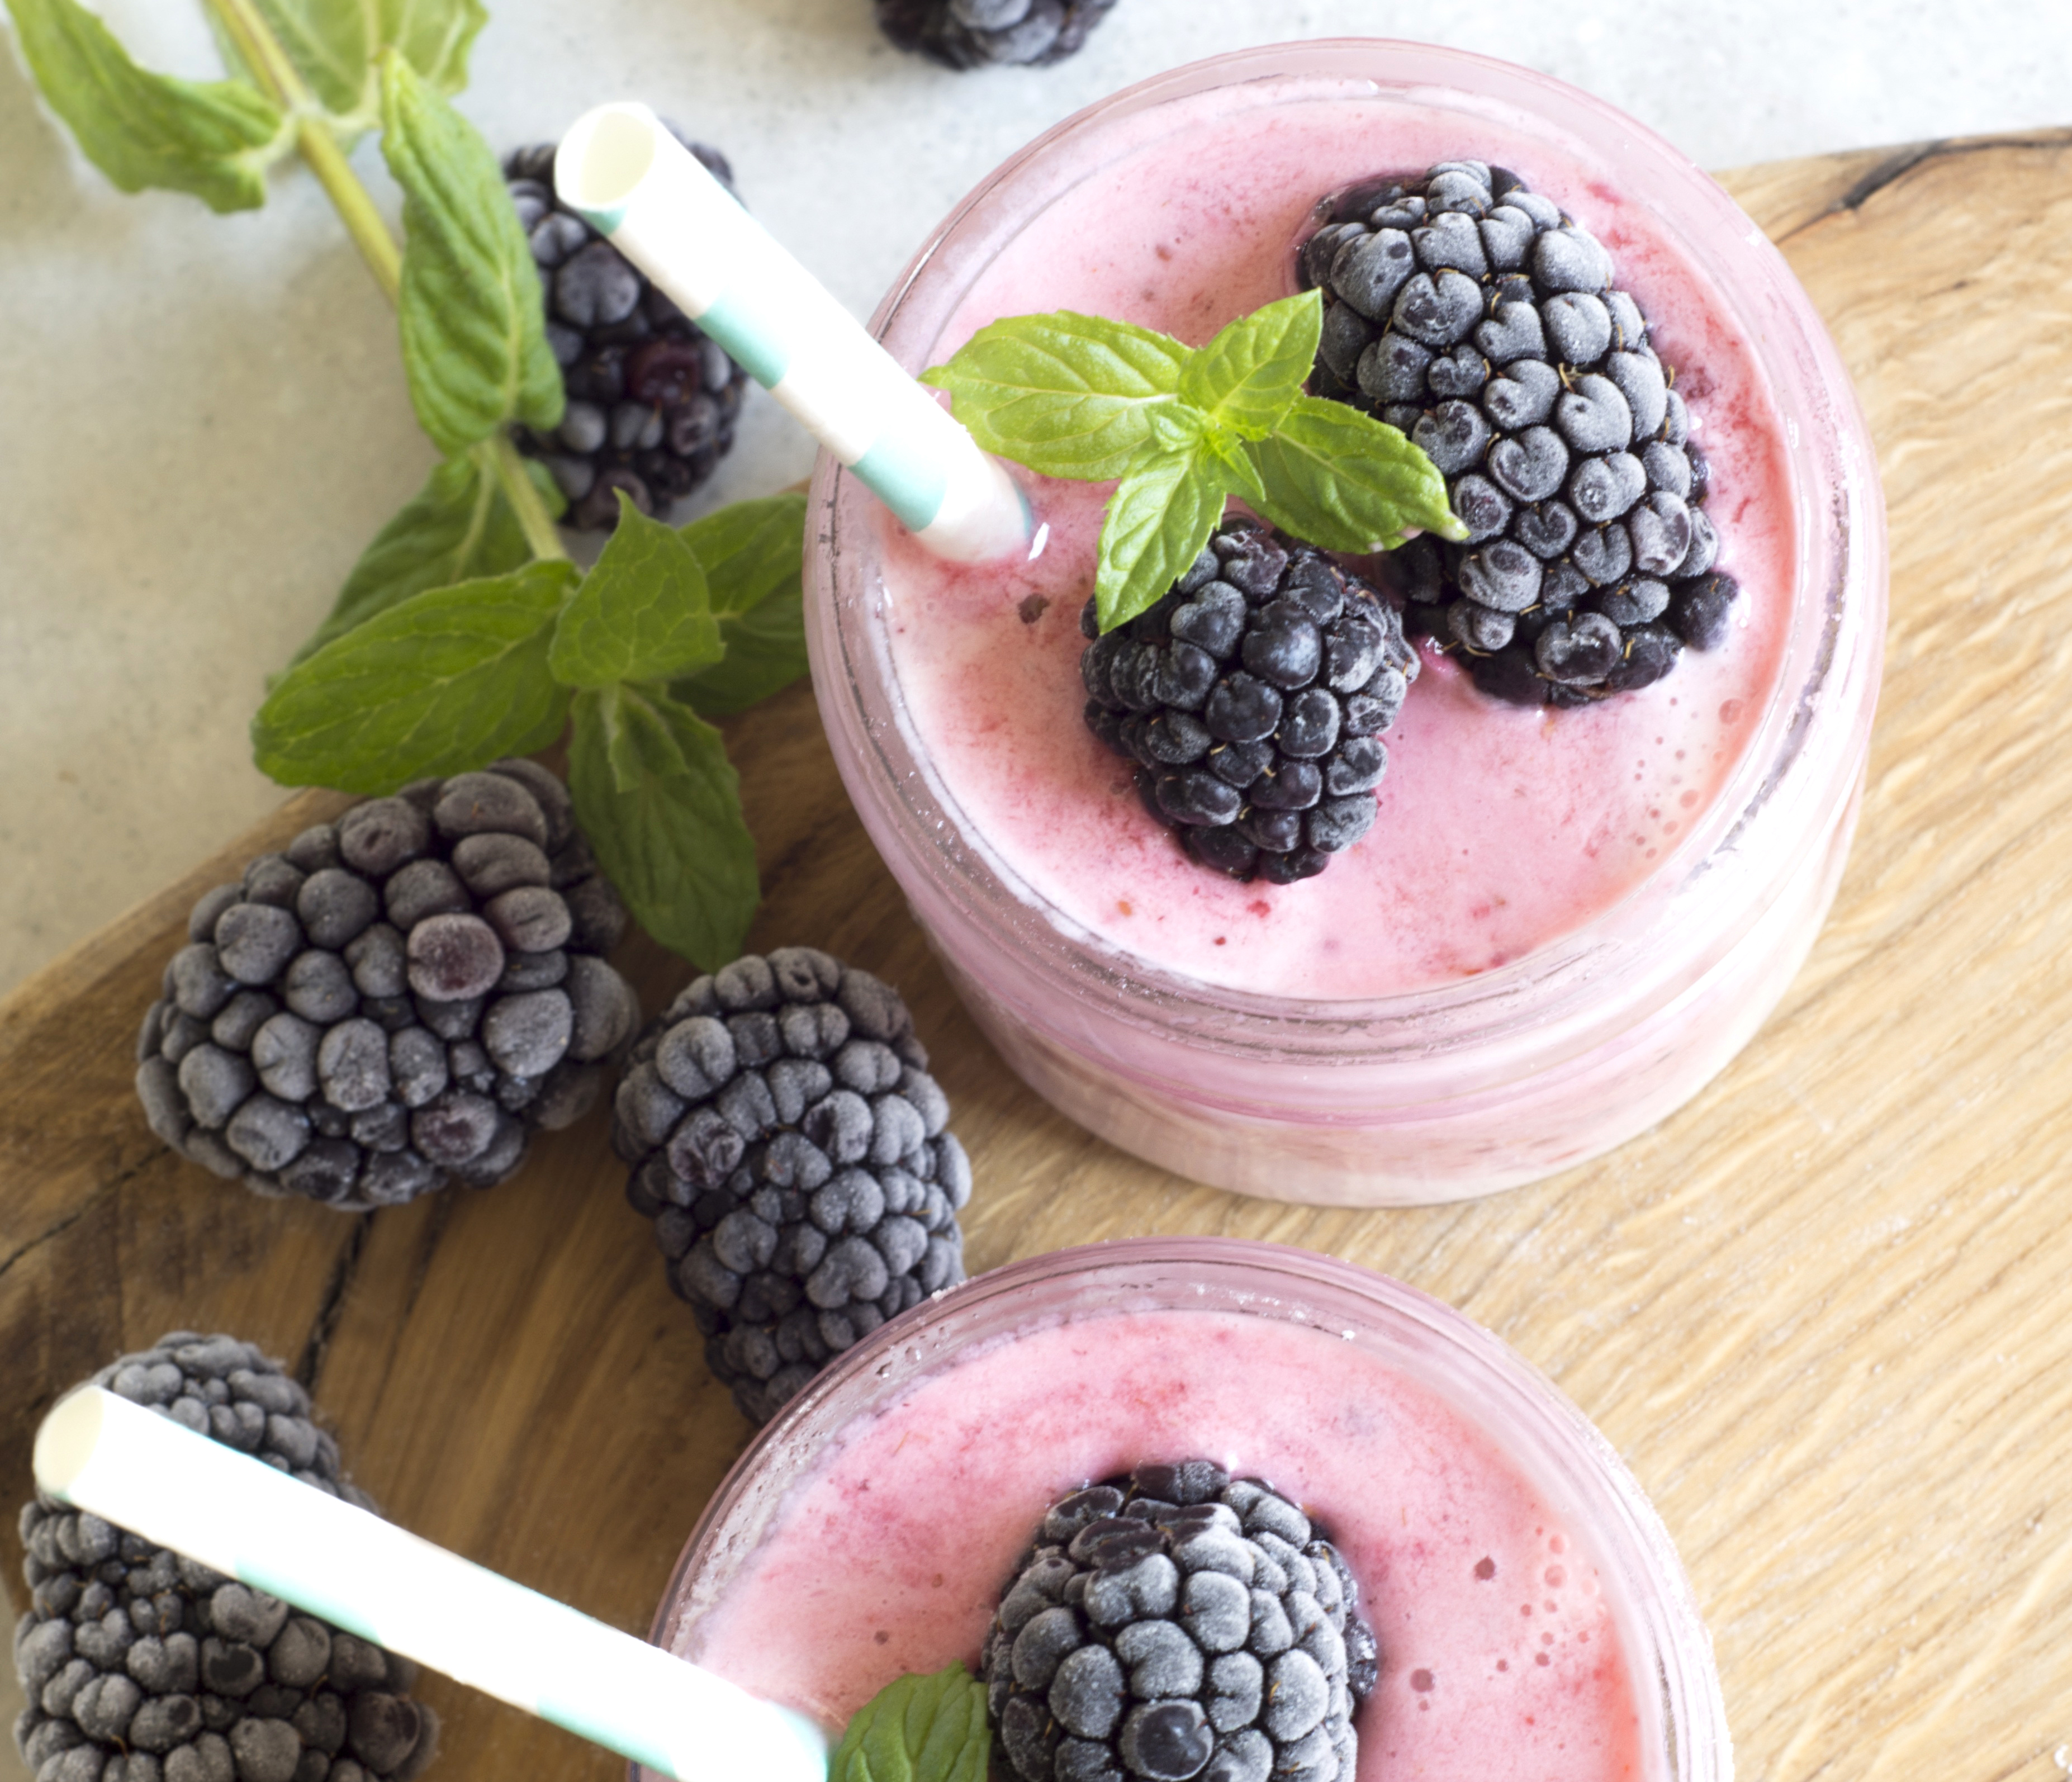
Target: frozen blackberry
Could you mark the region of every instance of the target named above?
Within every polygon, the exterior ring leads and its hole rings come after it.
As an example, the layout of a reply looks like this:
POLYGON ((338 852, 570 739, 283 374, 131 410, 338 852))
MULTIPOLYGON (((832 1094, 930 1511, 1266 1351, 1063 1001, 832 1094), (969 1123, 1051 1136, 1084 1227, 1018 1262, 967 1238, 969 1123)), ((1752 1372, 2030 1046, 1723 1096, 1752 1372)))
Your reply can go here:
POLYGON ((1393 607, 1322 553, 1248 520, 1231 519, 1220 528, 1188 571, 1152 608, 1103 636, 1091 599, 1081 614, 1086 723, 1107 747, 1132 763, 1144 805, 1198 862, 1240 879, 1288 883, 1322 872, 1333 854, 1354 845, 1371 825, 1387 758, 1379 733, 1393 723, 1419 664, 1393 607))
POLYGON ((1089 34, 1110 10, 1116 0, 873 0, 880 31, 898 48, 917 53, 960 72, 990 65, 1048 65, 1076 54, 1089 34))
POLYGON ((1653 682, 1671 671, 1682 648, 1713 648, 1724 639, 1733 579, 1713 570, 1721 545, 1704 507, 1708 475, 1673 370, 1656 356, 1638 304, 1615 283, 1611 257, 1593 235, 1506 169, 1454 160, 1413 178, 1370 179, 1326 201, 1328 220, 1299 252, 1301 281, 1326 296, 1314 389, 1375 415, 1407 434, 1434 460, 1469 536, 1457 545, 1422 537, 1389 557, 1386 576, 1407 601, 1406 628, 1457 654, 1485 693, 1519 703, 1577 705, 1653 682))
POLYGON ((506 760, 487 771, 420 782, 311 828, 200 899, 139 1035, 137 1088, 154 1132, 193 1160, 267 1195, 296 1194, 352 1212, 405 1202, 454 1178, 479 1187, 501 1181, 522 1163, 530 1130, 568 1125, 594 1101, 610 1061, 639 1025, 634 992, 602 957, 623 933, 626 912, 574 825, 568 792, 553 774, 529 760, 506 760))
POLYGON ((903 1002, 889 986, 814 949, 791 948, 743 957, 691 983, 637 1043, 616 1095, 614 1145, 632 1168, 627 1198, 653 1220, 672 1288, 692 1305, 711 1368, 751 1422, 765 1422, 830 1359, 924 1297, 964 1278, 958 1212, 969 1200, 971 1172, 903 1002))
MULTIPOLYGON (((16 1743, 36 1782, 409 1782, 433 1756, 438 1727, 431 1709, 411 1699, 414 1665, 104 1521, 40 1496, 23 1507, 20 1521, 31 1606, 16 1628, 14 1654, 28 1706, 16 1722, 16 1743)), ((231 1337, 181 1331, 105 1368, 91 1382, 279 1468, 326 1493, 373 1507, 343 1475, 335 1440, 313 1422, 305 1389, 256 1348, 231 1337)))
MULTIPOLYGON (((540 271, 546 302, 548 342, 561 369, 568 401, 560 426, 549 435, 516 429, 519 449, 541 460, 570 503, 563 523, 581 529, 608 530, 616 525, 619 489, 645 514, 663 510, 703 484, 731 446, 748 374, 555 192, 553 172, 555 144, 522 148, 505 162, 505 179, 540 271)), ((722 154, 665 126, 731 191, 732 171, 722 154)))
POLYGON ((1357 1763, 1353 1717, 1379 1676, 1378 1644, 1358 1611, 1359 1587, 1335 1549, 1302 1511, 1258 1480, 1235 1480, 1213 1461, 1150 1465, 1068 1495, 1051 1507, 1010 1581, 985 1642, 982 1668, 991 1722, 1012 1771, 1025 1782, 1352 1782, 1357 1763))

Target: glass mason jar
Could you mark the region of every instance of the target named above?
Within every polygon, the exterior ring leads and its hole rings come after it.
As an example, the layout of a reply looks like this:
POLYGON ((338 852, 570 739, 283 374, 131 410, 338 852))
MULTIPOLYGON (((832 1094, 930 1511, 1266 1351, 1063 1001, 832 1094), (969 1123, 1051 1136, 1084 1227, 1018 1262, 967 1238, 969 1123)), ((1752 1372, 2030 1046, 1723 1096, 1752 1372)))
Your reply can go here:
POLYGON ((1391 1743, 1413 1764, 1418 1732, 1511 1740, 1532 1708, 1544 1714, 1548 1774, 1628 1773, 1651 1782, 1729 1782, 1732 1753, 1710 1644, 1668 1533, 1610 1444, 1547 1379, 1482 1327, 1414 1289, 1332 1258, 1273 1245, 1219 1238, 1151 1238, 1047 1253, 990 1272, 898 1317, 839 1359, 769 1424, 726 1478, 684 1549, 651 1633, 656 1642, 837 1726, 896 1675, 976 1660, 987 1618, 1045 1505, 1065 1491, 1147 1460, 1207 1457, 1265 1478, 1308 1508, 1350 1562, 1382 1648, 1382 1677, 1356 1719, 1368 1782, 1388 1774, 1391 1743), (1623 1661, 1616 1685, 1552 1721, 1604 1677, 1606 1636, 1623 1661), (1428 1666, 1450 1637, 1474 1650, 1474 1665, 1437 1663, 1438 1696, 1428 1666), (1423 1719, 1420 1702, 1459 1720, 1423 1719), (1519 1664, 1494 1663, 1511 1642, 1519 1664), (1060 1356, 1085 1358, 1061 1377, 1060 1356))
MULTIPOLYGON (((1634 121, 1556 80, 1483 58, 1424 46, 1340 39, 1248 51, 1187 67, 1131 88, 1072 117, 1001 167, 939 228, 878 311, 873 328, 910 370, 940 362, 976 326, 971 295, 1034 228, 1102 228, 1088 191, 1116 191, 1135 165, 1184 161, 1189 130, 1272 131, 1282 119, 1338 107, 1372 133, 1369 173, 1417 167, 1435 140, 1506 161, 1589 222, 1593 209, 1667 257, 1716 326, 1746 346, 1775 432, 1774 521, 1789 537, 1773 679, 1711 801, 1678 824, 1635 881, 1568 928, 1489 969, 1392 994, 1347 998, 1266 994, 1165 967, 1031 886, 952 791, 919 724, 890 639, 888 525, 872 496, 824 455, 813 485, 808 626, 816 696, 836 761, 863 822, 976 1020, 1013 1070, 1071 1119, 1123 1148, 1193 1179, 1259 1196, 1324 1204, 1413 1204, 1470 1197, 1536 1179, 1602 1153, 1663 1118, 1704 1086, 1754 1034, 1803 960, 1836 890, 1855 824, 1880 672, 1887 576, 1882 501, 1862 414, 1823 326, 1778 253, 1708 177, 1634 121)), ((1331 871, 1389 845, 1382 825, 1331 871)), ((1296 289, 1292 237, 1282 285, 1249 302, 1296 289)))

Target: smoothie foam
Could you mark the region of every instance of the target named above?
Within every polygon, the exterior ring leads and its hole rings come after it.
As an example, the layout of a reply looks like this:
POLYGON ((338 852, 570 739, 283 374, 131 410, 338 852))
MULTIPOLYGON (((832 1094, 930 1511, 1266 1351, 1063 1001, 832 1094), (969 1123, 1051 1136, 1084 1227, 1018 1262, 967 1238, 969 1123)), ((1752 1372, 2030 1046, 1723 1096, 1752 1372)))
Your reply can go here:
POLYGON ((1050 534, 1035 562, 977 570, 944 566, 882 522, 882 625, 915 748, 973 846, 1060 928, 1186 979, 1272 996, 1325 1000, 1391 996, 1470 977, 1520 958, 1605 913, 1680 848, 1739 763, 1776 685, 1790 618, 1796 542, 1781 422, 1746 341, 1653 213, 1626 203, 1583 154, 1567 154, 1491 101, 1474 122, 1389 95, 1366 102, 1338 83, 1260 81, 1203 95, 1118 121, 1113 154, 1086 154, 1092 171, 999 245, 943 329, 938 360, 997 316, 1064 308, 1116 316, 1201 344, 1230 319, 1293 290, 1293 248, 1319 197, 1362 178, 1468 155, 1510 167, 1599 237, 1648 318, 1653 344, 1676 374, 1712 476, 1706 509, 1723 538, 1720 565, 1741 582, 1733 634, 1716 652, 1687 652, 1666 680, 1583 710, 1519 709, 1486 699, 1427 641, 1424 670, 1393 730, 1375 828, 1319 878, 1290 887, 1231 882, 1192 864, 1140 807, 1126 765, 1098 744, 1080 721, 1079 611, 1088 594, 1106 486, 1037 481, 1032 500, 1050 534))
POLYGON ((1610 1595, 1584 1543, 1490 1433, 1418 1381, 1338 1331, 1223 1311, 1084 1316, 996 1340, 924 1377, 841 1431, 780 1504, 774 1525, 714 1607, 678 1633, 682 1654, 837 1726, 896 1675, 975 1661, 998 1594, 1048 1504, 1064 1491, 1149 1459, 1205 1456, 1267 1480, 1314 1513, 1349 1561, 1382 1652, 1381 1680, 1358 1718, 1360 1782, 1416 1776, 1435 1782, 1604 1782, 1648 1774, 1634 1681, 1610 1595))

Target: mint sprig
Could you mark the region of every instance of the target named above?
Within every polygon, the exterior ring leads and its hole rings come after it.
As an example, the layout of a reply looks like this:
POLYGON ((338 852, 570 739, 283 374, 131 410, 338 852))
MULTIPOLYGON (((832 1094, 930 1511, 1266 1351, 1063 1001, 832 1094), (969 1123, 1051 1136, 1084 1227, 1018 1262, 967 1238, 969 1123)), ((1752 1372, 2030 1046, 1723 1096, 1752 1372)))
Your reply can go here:
POLYGON ((1008 318, 983 328, 946 364, 923 372, 923 381, 951 393, 953 413, 984 448, 1052 478, 1117 483, 1101 532, 1095 593, 1101 630, 1108 632, 1152 606, 1198 554, 1234 495, 1272 524, 1325 549, 1350 553, 1392 548, 1415 530, 1460 539, 1466 529, 1450 510, 1443 479, 1425 454, 1399 430, 1350 408, 1303 395, 1321 335, 1322 294, 1313 291, 1272 302, 1229 324, 1201 349, 1132 324, 1067 312, 1008 318))
POLYGON ((413 778, 461 772, 553 743, 573 715, 569 772, 576 814, 601 863, 650 934, 709 970, 738 955, 759 899, 754 846, 741 811, 738 783, 720 733, 699 714, 701 686, 713 689, 713 710, 733 710, 730 630, 758 624, 738 673, 752 698, 794 679, 804 669, 799 578, 805 499, 795 493, 743 504, 677 530, 622 503, 619 525, 587 576, 565 559, 534 561, 501 575, 417 591, 345 631, 292 666, 274 685, 252 726, 257 764, 280 783, 384 794, 413 778))
POLYGON ((933 1674, 903 1676, 886 1686, 853 1717, 829 1763, 828 1782, 985 1782, 990 1756, 991 1734, 986 1722, 985 1685, 960 1664, 953 1664, 933 1674))
POLYGON ((540 467, 518 456, 511 427, 552 428, 563 410, 563 384, 546 342, 539 277, 493 154, 446 98, 465 84, 469 48, 487 17, 479 0, 204 0, 230 74, 220 82, 187 82, 142 68, 79 0, 6 0, 33 76, 84 151, 121 188, 186 191, 220 211, 263 205, 269 169, 297 153, 323 184, 377 282, 398 307, 400 344, 414 412, 443 460, 360 557, 325 619, 271 688, 252 726, 255 759, 277 781, 373 793, 549 747, 567 732, 575 812, 601 862, 649 932, 709 969, 738 954, 758 898, 754 855, 723 739, 708 718, 738 711, 796 679, 806 669, 800 582, 805 500, 796 493, 737 504, 678 531, 623 505, 619 529, 587 576, 570 562, 553 524, 562 500, 540 467), (345 159, 346 143, 378 127, 384 158, 404 194, 402 246, 345 159))

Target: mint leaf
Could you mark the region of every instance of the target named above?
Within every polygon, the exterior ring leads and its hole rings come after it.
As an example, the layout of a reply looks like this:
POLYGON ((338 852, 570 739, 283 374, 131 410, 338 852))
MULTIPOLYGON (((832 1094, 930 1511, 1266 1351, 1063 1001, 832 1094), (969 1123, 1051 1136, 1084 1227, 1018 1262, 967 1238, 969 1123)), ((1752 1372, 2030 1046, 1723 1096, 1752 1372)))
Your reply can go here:
POLYGON ((330 615, 291 660, 290 668, 379 613, 428 590, 516 569, 532 559, 530 549, 494 475, 469 455, 443 461, 434 471, 421 490, 384 527, 358 561, 341 590, 330 615))
POLYGON ((1150 450, 1136 467, 1141 470, 1155 460, 1153 454, 1194 458, 1202 475, 1220 477, 1224 492, 1240 494, 1248 499, 1260 491, 1259 475, 1245 450, 1247 442, 1232 430, 1211 420, 1202 410, 1183 404, 1152 416, 1150 450))
POLYGON ((726 653, 722 661, 676 681, 672 690, 709 718, 743 710, 794 681, 807 671, 801 580, 806 497, 799 492, 763 500, 737 502, 683 528, 683 537, 705 568, 726 653))
POLYGON ((140 69, 100 19, 72 0, 7 0, 23 55, 47 104, 71 129, 83 152, 120 189, 129 193, 150 187, 188 192, 220 212, 258 208, 265 201, 265 169, 292 146, 292 125, 255 86, 242 80, 195 83, 140 69))
POLYGON ((707 577, 713 611, 721 616, 723 632, 730 619, 753 611, 800 580, 807 497, 796 490, 771 497, 738 501, 681 527, 681 536, 695 554, 707 577))
POLYGON ((1273 302, 1227 324, 1206 346, 1191 354, 1182 373, 1178 393, 1182 401, 1200 410, 1214 423, 1250 442, 1264 438, 1291 409, 1314 368, 1321 331, 1322 293, 1314 290, 1273 302))
POLYGON ((488 20, 483 0, 360 0, 360 10, 372 10, 376 21, 376 49, 393 48, 432 86, 449 97, 465 88, 468 79, 467 56, 475 38, 488 20))
MULTIPOLYGON (((372 128, 380 118, 379 57, 384 50, 395 49, 434 87, 450 96, 466 86, 467 51, 487 18, 480 0, 249 0, 263 25, 335 126, 347 134, 372 128)), ((212 8, 210 17, 227 61, 235 66, 245 61, 240 46, 212 8)))
POLYGON ((932 1675, 906 1675, 890 1684, 853 1716, 829 1764, 828 1782, 984 1782, 989 1763, 991 1735, 986 1722, 985 1686, 960 1665, 954 1664, 932 1675))
POLYGON ((405 371, 419 422, 444 454, 453 456, 515 418, 545 430, 559 423, 564 402, 561 376, 545 340, 543 301, 535 265, 495 158, 476 131, 421 78, 403 55, 390 51, 381 65, 384 156, 405 194, 405 243, 398 303, 405 371))
POLYGON ((335 117, 361 111, 370 97, 374 53, 379 46, 372 41, 372 20, 360 0, 250 0, 250 4, 319 104, 335 117))
POLYGON ((1224 509, 1224 479, 1211 452, 1204 447, 1190 454, 1161 455, 1124 477, 1110 500, 1100 540, 1096 595, 1100 630, 1108 632, 1153 605, 1198 555, 1224 509))
POLYGON ((569 778, 577 817, 603 868, 644 928, 657 940, 708 971, 738 957, 759 898, 754 847, 740 808, 738 781, 718 731, 660 689, 621 685, 581 692, 574 700, 569 778))
MULTIPOLYGON (((1211 431, 1208 418, 1199 409, 1177 402, 1169 407, 1153 411, 1146 416, 1146 445, 1149 454, 1188 455, 1198 451, 1211 431)), ((1140 453, 1139 467, 1145 455, 1140 453)))
POLYGON ((624 680, 666 680, 719 660, 722 649, 718 624, 710 612, 706 577, 693 551, 675 528, 641 513, 620 491, 619 522, 596 562, 561 615, 549 653, 549 665, 557 680, 575 688, 600 688, 624 680))
POLYGON ((553 682, 546 660, 553 623, 576 576, 571 564, 558 560, 535 562, 508 574, 424 591, 372 618, 284 673, 254 718, 252 730, 257 765, 283 785, 323 784, 349 792, 382 793, 417 777, 469 770, 507 753, 526 752, 558 734, 569 694, 553 682))
POLYGON ((1466 537, 1466 529, 1451 512, 1444 479, 1427 455, 1399 430, 1338 402, 1304 396, 1298 399, 1272 436, 1246 447, 1263 488, 1252 503, 1270 523, 1327 551, 1361 552, 1399 545, 1410 529, 1420 529, 1453 540, 1466 537))
POLYGON ((1322 296, 1314 290, 1268 304, 1227 325, 1201 350, 1132 325, 1066 312, 1005 319, 991 324, 923 380, 952 393, 954 412, 983 447, 1048 475, 1092 480, 1120 479, 1104 519, 1095 592, 1103 632, 1149 607, 1199 552, 1230 494, 1242 496, 1272 524, 1324 549, 1355 553, 1395 545, 1416 529, 1459 539, 1466 530, 1449 510, 1444 480, 1425 454, 1398 431, 1346 406, 1303 395, 1321 337, 1322 296))
POLYGON ((945 364, 923 372, 921 381, 951 393, 953 413, 981 447, 1050 477, 1102 481, 1125 473, 1148 438, 1148 412, 1171 406, 1190 349, 1167 336, 1124 323, 1060 311, 1005 319, 984 327, 945 364))

